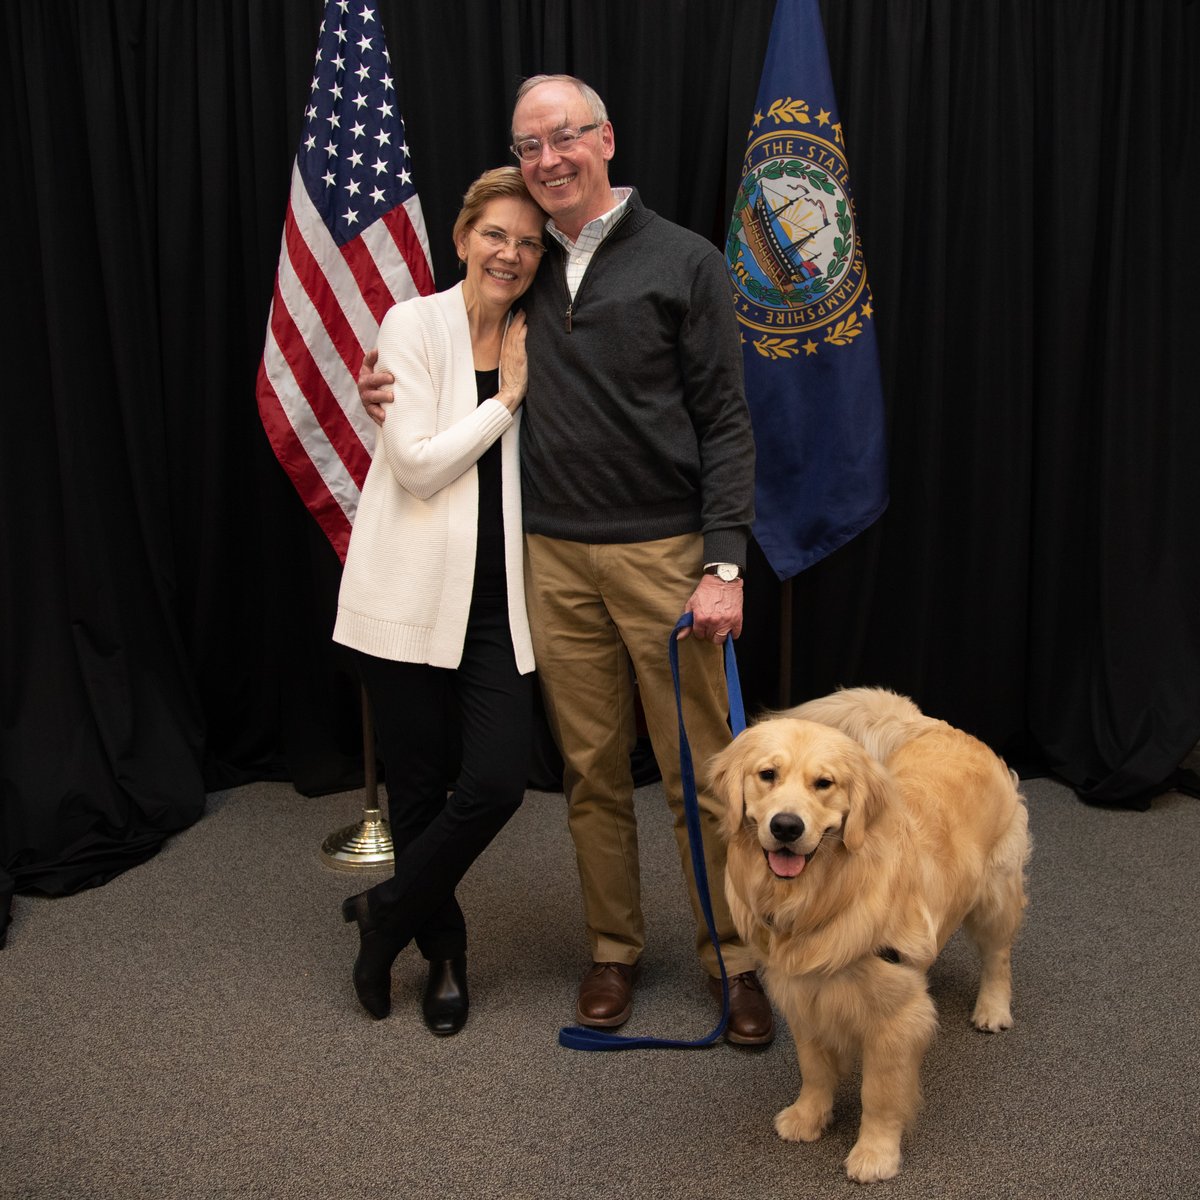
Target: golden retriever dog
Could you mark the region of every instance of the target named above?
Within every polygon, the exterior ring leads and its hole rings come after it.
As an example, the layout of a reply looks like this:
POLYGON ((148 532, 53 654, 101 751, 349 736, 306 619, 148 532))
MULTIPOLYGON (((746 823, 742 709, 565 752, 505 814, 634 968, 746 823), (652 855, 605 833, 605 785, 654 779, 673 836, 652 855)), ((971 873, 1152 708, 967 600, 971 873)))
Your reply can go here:
POLYGON ((760 954, 766 990, 793 1030, 803 1084, 795 1101, 775 1116, 775 1129, 786 1140, 815 1141, 830 1123, 836 1086, 857 1062, 861 1065, 861 1121, 858 1137, 844 1164, 850 1178, 861 1183, 889 1179, 900 1171, 902 1138, 920 1104, 920 1066, 938 1024, 925 973, 960 924, 979 948, 982 978, 971 1020, 979 1030, 1000 1031, 1012 1025, 1010 953, 1026 901, 1023 874, 1030 851, 1026 809, 1014 776, 987 746, 947 723, 925 716, 911 700, 883 689, 855 687, 761 720, 741 734, 710 765, 710 783, 725 804, 726 892, 740 934, 760 954))

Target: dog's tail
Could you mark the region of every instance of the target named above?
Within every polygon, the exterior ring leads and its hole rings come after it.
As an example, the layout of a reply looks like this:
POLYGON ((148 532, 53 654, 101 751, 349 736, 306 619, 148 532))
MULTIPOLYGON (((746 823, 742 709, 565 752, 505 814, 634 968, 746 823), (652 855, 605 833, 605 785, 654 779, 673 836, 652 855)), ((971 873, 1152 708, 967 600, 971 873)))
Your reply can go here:
POLYGON ((884 763, 902 746, 919 734, 945 723, 925 715, 911 699, 888 689, 872 687, 846 688, 772 715, 807 720, 834 727, 860 743, 872 757, 884 763))

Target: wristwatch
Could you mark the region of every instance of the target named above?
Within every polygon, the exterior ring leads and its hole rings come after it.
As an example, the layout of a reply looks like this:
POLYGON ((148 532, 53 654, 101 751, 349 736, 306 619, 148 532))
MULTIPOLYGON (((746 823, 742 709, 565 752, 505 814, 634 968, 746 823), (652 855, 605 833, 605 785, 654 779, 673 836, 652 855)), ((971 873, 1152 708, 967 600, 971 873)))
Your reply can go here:
POLYGON ((705 563, 703 574, 715 576, 723 582, 729 583, 744 577, 741 568, 735 564, 724 562, 705 563))

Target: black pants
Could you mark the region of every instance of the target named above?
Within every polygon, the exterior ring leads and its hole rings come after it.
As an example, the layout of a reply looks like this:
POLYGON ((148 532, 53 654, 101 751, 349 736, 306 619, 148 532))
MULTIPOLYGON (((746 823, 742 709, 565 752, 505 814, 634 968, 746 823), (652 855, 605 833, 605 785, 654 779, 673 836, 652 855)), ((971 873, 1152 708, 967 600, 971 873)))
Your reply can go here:
POLYGON ((395 849, 395 876, 371 889, 371 910, 406 940, 413 937, 426 959, 449 958, 466 951, 465 919, 454 894, 458 882, 522 802, 528 776, 532 731, 532 675, 520 675, 515 664, 505 602, 477 598, 472 605, 461 664, 454 670, 396 662, 358 653, 361 676, 371 704, 386 777, 390 829, 395 849))

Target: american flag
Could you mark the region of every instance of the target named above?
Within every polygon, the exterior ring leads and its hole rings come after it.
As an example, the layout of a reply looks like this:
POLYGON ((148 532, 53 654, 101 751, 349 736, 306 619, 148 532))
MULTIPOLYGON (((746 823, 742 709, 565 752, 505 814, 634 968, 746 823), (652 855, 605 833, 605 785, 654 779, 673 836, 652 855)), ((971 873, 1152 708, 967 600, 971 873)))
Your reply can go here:
POLYGON ((375 346, 380 320, 395 302, 434 290, 427 236, 412 173, 391 63, 377 12, 361 0, 327 0, 301 140, 295 161, 274 292, 256 389, 260 415, 275 454, 343 561, 374 441, 374 428, 359 402, 355 379, 365 350, 375 346))

